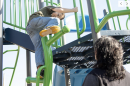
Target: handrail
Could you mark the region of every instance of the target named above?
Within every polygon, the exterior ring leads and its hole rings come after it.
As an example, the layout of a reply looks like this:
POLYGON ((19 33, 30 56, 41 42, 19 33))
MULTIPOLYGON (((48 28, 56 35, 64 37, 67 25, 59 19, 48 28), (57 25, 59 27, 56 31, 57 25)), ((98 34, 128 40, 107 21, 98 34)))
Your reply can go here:
MULTIPOLYGON (((44 81, 43 84, 44 82, 44 86, 52 86, 52 67, 53 63, 52 65, 53 61, 53 57, 52 52, 50 45, 53 43, 63 35, 68 32, 70 31, 68 27, 66 26, 64 26, 63 29, 62 28, 60 32, 59 32, 54 36, 52 38, 48 40, 48 38, 46 36, 41 38, 43 48, 44 52, 45 67, 46 67, 44 71, 44 81)), ((36 86, 39 86, 39 79, 37 78, 36 86)), ((41 67, 40 71, 42 69, 41 67)), ((40 73, 39 74, 40 76, 40 73)))
POLYGON ((18 45, 18 50, 15 63, 13 72, 11 78, 9 86, 11 86, 11 85, 14 75, 16 68, 19 55, 20 47, 18 45))
MULTIPOLYGON (((110 6, 110 1, 108 0, 106 0, 109 12, 110 14, 112 12, 111 5, 110 6)), ((114 26, 115 31, 116 29, 114 18, 112 18, 112 19, 114 26)))
MULTIPOLYGON (((129 30, 128 26, 128 22, 130 19, 130 15, 128 15, 128 17, 126 21, 126 26, 127 30, 129 30)), ((127 10, 129 9, 128 5, 127 8, 126 6, 127 10)), ((124 0, 126 1, 128 0, 124 0)))
MULTIPOLYGON (((77 12, 75 12, 75 19, 77 32, 77 36, 79 39, 80 37, 78 34, 79 34, 79 30, 78 17, 77 12)), ((76 3, 75 0, 73 0, 73 4, 75 8, 76 7, 76 3)))
POLYGON ((119 11, 115 11, 110 13, 106 15, 100 23, 98 27, 96 28, 95 32, 97 32, 97 33, 101 30, 108 20, 109 19, 115 16, 125 15, 129 15, 130 14, 130 10, 123 10, 119 11))
POLYGON ((14 69, 14 67, 7 67, 3 69, 3 71, 7 69, 14 69))
POLYGON ((7 50, 2 53, 5 54, 6 52, 17 51, 19 50, 17 49, 13 50, 7 50))
POLYGON ((82 3, 82 0, 80 0, 80 6, 81 10, 82 18, 83 27, 80 33, 78 34, 80 35, 84 32, 86 28, 86 24, 84 15, 82 3))
MULTIPOLYGON (((77 32, 77 37, 80 38, 80 35, 84 32, 86 28, 86 24, 83 10, 82 1, 83 0, 80 0, 80 5, 82 18, 83 27, 81 31, 79 31, 78 16, 76 11, 75 14, 75 19, 77 32)), ((76 2, 77 1, 73 0, 73 4, 75 8, 76 6, 76 2)))
POLYGON ((60 37, 64 34, 70 31, 70 29, 66 26, 64 26, 63 29, 62 28, 60 32, 59 32, 49 40, 45 43, 49 46, 60 37))

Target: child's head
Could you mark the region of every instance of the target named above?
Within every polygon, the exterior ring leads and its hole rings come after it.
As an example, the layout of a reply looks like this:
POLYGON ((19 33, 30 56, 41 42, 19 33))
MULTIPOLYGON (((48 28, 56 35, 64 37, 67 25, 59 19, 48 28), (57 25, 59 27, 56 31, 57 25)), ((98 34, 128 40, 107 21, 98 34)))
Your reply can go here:
POLYGON ((50 15, 53 17, 56 17, 60 19, 60 20, 64 19, 65 15, 64 13, 54 12, 50 15))

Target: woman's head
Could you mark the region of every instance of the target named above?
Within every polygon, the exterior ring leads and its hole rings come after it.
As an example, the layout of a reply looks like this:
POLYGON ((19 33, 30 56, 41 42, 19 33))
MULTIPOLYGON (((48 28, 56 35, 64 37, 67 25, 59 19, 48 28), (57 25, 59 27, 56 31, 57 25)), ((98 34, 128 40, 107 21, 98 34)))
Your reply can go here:
POLYGON ((95 65, 98 69, 99 68, 106 70, 106 75, 112 77, 112 75, 114 79, 115 79, 123 77, 124 73, 124 70, 122 66, 123 64, 123 49, 121 43, 120 43, 115 39, 111 37, 102 37, 100 38, 95 42, 94 47, 95 53, 95 57, 97 61, 97 64, 95 65))

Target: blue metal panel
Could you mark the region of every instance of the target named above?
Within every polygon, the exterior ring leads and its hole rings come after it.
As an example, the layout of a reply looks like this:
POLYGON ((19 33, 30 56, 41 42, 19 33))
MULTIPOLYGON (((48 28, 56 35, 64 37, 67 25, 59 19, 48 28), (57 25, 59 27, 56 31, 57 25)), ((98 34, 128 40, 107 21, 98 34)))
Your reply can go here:
MULTIPOLYGON (((70 69, 70 76, 71 82, 71 86, 82 86, 84 80, 87 74, 92 71, 92 68, 88 68, 90 69, 70 69)), ((54 68, 54 72, 53 76, 54 74, 53 79, 53 86, 65 86, 65 80, 64 69, 61 67, 56 65, 55 70, 54 68)))

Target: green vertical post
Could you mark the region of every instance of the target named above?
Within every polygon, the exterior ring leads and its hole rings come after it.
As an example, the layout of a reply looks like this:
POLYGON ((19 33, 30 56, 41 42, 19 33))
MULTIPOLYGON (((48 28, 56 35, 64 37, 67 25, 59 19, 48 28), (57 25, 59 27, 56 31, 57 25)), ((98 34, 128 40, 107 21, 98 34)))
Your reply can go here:
MULTIPOLYGON (((22 27, 22 18, 21 5, 21 0, 19 0, 19 26, 22 27)), ((21 32, 21 29, 20 30, 21 32)))
POLYGON ((48 41, 47 37, 42 37, 41 39, 44 52, 44 56, 46 69, 44 71, 44 83, 43 81, 44 85, 45 86, 52 86, 52 71, 53 61, 53 57, 51 47, 46 44, 47 40, 48 41))
MULTIPOLYGON (((14 25, 16 25, 16 0, 14 0, 13 3, 14 4, 13 7, 14 11, 13 9, 14 13, 14 25)), ((15 30, 15 27, 14 28, 15 30)))
POLYGON ((119 26, 120 31, 121 29, 121 27, 118 15, 117 17, 118 22, 119 26))
MULTIPOLYGON (((31 12, 30 14, 29 4, 29 0, 28 1, 28 6, 27 4, 28 7, 28 16, 30 16, 31 12)), ((25 2, 24 0, 24 4, 26 4, 25 2)))
MULTIPOLYGON (((78 17, 77 12, 75 12, 75 20, 76 24, 77 34, 78 40, 80 38, 79 31, 79 30, 78 17)), ((76 2, 77 1, 73 0, 73 4, 75 8, 76 6, 76 2)))
POLYGON ((53 0, 51 0, 51 4, 53 7, 53 0))
POLYGON ((34 12, 34 0, 31 0, 31 8, 33 14, 34 12))
POLYGON ((25 28, 27 24, 27 5, 26 0, 24 0, 25 12, 25 28))
POLYGON ((12 10, 11 12, 12 8, 12 3, 11 5, 12 1, 13 0, 10 0, 10 23, 12 23, 12 10))
MULTIPOLYGON (((125 7, 128 9, 129 9, 129 6, 125 7)), ((130 14, 129 17, 130 19, 130 14)), ((124 0, 126 1, 128 0, 124 0)))
POLYGON ((82 0, 80 0, 80 6, 81 10, 82 18, 83 27, 80 33, 78 34, 80 35, 84 32, 86 28, 86 24, 84 14, 83 9, 82 0))
MULTIPOLYGON (((111 5, 110 6, 110 1, 108 0, 106 0, 109 12, 110 14, 112 12, 111 5)), ((116 29, 114 18, 112 18, 114 26, 115 31, 116 29)))
POLYGON ((17 56, 16 59, 13 72, 12 75, 11 80, 9 84, 9 86, 11 86, 14 75, 16 68, 18 60, 19 55, 20 47, 18 46, 17 56))
POLYGON ((97 28, 99 24, 99 22, 97 16, 96 9, 95 0, 90 0, 92 9, 93 16, 95 29, 97 29, 97 28))
POLYGON ((38 0, 36 0, 37 10, 38 12, 39 8, 39 5, 38 0))
POLYGON ((48 6, 48 0, 46 0, 46 6, 48 6))

